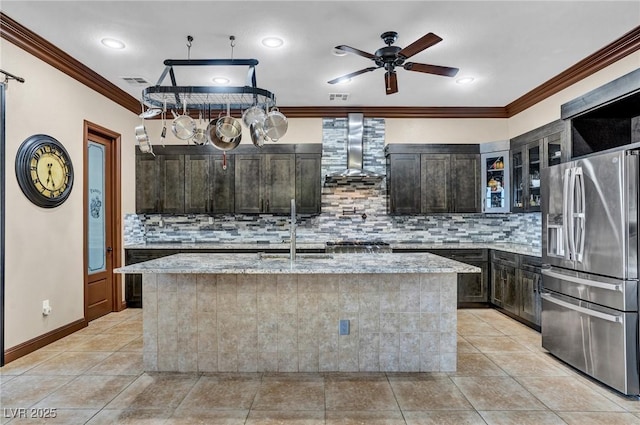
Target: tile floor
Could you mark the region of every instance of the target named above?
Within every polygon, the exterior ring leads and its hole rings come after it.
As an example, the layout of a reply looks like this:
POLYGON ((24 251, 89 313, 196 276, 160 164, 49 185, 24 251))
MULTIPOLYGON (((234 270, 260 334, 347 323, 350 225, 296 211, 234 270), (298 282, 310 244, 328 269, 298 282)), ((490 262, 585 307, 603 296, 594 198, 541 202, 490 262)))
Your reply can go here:
POLYGON ((82 330, 11 363, 0 369, 0 424, 42 423, 47 424, 247 424, 408 425, 445 424, 640 424, 640 401, 625 398, 595 383, 560 363, 542 349, 539 334, 494 310, 486 309, 458 310, 458 370, 454 373, 430 373, 228 374, 148 374, 142 372, 141 310, 130 309, 100 318, 82 330), (55 419, 25 419, 18 416, 45 414, 55 408, 55 419))

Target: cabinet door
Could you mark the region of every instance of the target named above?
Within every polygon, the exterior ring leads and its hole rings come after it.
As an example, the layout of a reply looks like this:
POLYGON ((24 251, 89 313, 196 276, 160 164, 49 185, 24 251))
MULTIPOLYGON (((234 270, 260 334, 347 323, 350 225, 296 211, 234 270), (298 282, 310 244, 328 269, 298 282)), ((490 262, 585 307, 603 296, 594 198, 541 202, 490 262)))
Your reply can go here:
POLYGON ((506 279, 506 267, 500 264, 492 263, 491 266, 491 303, 499 307, 503 307, 504 303, 504 288, 506 279))
POLYGON ((266 174, 265 185, 266 202, 264 205, 263 212, 270 213, 290 213, 291 209, 291 199, 295 198, 295 154, 269 154, 264 157, 266 174))
POLYGON ((158 202, 158 184, 159 186, 158 174, 160 159, 150 154, 142 155, 137 154, 136 157, 136 177, 135 181, 136 187, 136 213, 141 214, 158 212, 159 207, 158 202))
POLYGON ((528 174, 527 179, 528 193, 528 197, 525 201, 527 205, 526 211, 530 212, 537 212, 541 211, 540 205, 541 199, 540 184, 541 180, 540 176, 542 151, 541 146, 541 141, 526 145, 528 166, 527 169, 528 174))
POLYGON ((520 314, 520 301, 519 297, 520 291, 517 276, 517 269, 512 267, 504 266, 503 291, 503 303, 502 307, 506 310, 518 315, 520 314))
POLYGON ((265 202, 264 195, 263 156, 261 155, 235 155, 235 213, 261 213, 265 202))
POLYGON ((547 167, 555 165, 560 164, 562 160, 563 149, 563 142, 562 138, 564 133, 562 131, 551 134, 543 139, 543 144, 544 154, 543 156, 544 160, 541 167, 547 167))
POLYGON ((450 167, 451 162, 449 154, 423 154, 421 157, 421 213, 441 213, 450 211, 451 201, 450 197, 451 195, 450 187, 451 175, 450 167))
POLYGON ((470 303, 488 303, 488 283, 489 267, 487 262, 465 262, 471 265, 478 267, 482 269, 481 273, 462 273, 458 274, 458 285, 457 289, 458 293, 458 304, 467 302, 470 303))
POLYGON ((210 175, 209 197, 210 201, 209 212, 215 214, 234 213, 235 187, 234 181, 235 171, 235 160, 234 155, 227 155, 226 158, 222 155, 210 155, 210 163, 209 177, 210 175))
POLYGON ((389 170, 388 174, 389 206, 389 210, 391 214, 419 214, 421 206, 421 174, 420 170, 421 164, 421 158, 420 154, 394 154, 389 155, 388 166, 389 170))
POLYGON ((455 154, 451 156, 451 182, 450 186, 452 193, 452 203, 453 205, 452 212, 481 212, 480 183, 480 159, 479 155, 460 154, 455 154))
POLYGON ((184 155, 164 155, 159 156, 160 162, 159 179, 160 183, 159 188, 159 192, 160 212, 167 213, 184 213, 185 206, 184 199, 184 155))
POLYGON ((319 214, 321 211, 321 193, 322 189, 321 182, 321 155, 317 154, 296 154, 296 209, 297 213, 306 214, 319 214))
POLYGON ((525 154, 523 149, 519 148, 511 151, 512 176, 511 193, 511 212, 524 212, 525 208, 526 191, 525 182, 525 162, 524 158, 525 154))
POLYGON ((185 208, 185 213, 205 213, 210 212, 210 197, 209 190, 210 182, 209 178, 210 164, 210 155, 185 155, 185 184, 184 188, 185 208))
POLYGON ((540 325, 541 307, 540 291, 541 281, 541 277, 540 273, 536 273, 528 270, 520 270, 519 280, 520 286, 520 317, 539 326, 540 325))

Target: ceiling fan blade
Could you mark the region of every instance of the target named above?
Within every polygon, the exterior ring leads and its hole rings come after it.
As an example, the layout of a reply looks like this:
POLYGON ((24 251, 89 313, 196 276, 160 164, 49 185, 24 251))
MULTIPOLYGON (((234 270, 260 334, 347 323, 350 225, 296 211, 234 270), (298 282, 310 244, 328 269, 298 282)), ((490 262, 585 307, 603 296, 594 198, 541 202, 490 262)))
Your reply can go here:
POLYGON ((356 71, 328 81, 329 84, 335 84, 351 78, 361 74, 375 70, 379 68, 380 67, 371 67, 363 69, 356 71))
POLYGON ((386 72, 385 75, 385 79, 386 93, 387 95, 396 93, 398 92, 397 75, 395 71, 391 72, 386 72))
POLYGON ((406 59, 436 44, 443 39, 432 33, 428 33, 408 46, 400 50, 397 54, 399 56, 406 59))
POLYGON ((411 71, 426 73, 444 76, 453 77, 458 73, 459 69, 457 68, 433 65, 418 63, 408 62, 403 65, 404 69, 411 71))
POLYGON ((348 46, 344 45, 340 45, 335 47, 335 49, 336 49, 351 53, 368 58, 374 60, 376 59, 376 56, 367 52, 348 46))

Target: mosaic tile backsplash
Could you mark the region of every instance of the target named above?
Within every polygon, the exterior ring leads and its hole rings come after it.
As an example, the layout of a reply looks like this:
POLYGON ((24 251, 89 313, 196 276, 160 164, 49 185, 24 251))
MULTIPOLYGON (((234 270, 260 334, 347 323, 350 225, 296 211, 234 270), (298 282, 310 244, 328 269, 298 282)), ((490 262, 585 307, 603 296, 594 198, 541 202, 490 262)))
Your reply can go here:
MULTIPOLYGON (((322 193, 322 213, 317 216, 299 216, 297 236, 300 242, 320 242, 345 239, 427 242, 432 243, 507 242, 523 244, 539 247, 541 243, 541 213, 517 214, 446 214, 415 216, 387 216, 386 179, 374 182, 324 183, 322 193)), ((289 236, 289 217, 266 214, 258 215, 224 215, 220 216, 198 215, 145 215, 127 214, 125 218, 125 244, 164 242, 253 242, 280 243, 289 236)), ((346 169, 347 119, 323 119, 323 143, 322 176, 346 169)), ((385 174, 384 139, 384 119, 365 119, 363 158, 363 168, 382 174, 385 174)))

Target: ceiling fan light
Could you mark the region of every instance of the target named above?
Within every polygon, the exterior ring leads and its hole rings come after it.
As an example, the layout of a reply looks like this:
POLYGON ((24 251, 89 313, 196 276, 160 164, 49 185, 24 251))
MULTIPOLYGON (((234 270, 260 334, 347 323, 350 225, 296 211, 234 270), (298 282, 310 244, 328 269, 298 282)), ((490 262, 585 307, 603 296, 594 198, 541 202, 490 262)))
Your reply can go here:
POLYGON ((272 48, 277 48, 281 47, 284 43, 284 42, 281 38, 277 37, 267 37, 263 39, 262 40, 262 44, 267 47, 272 48))
POLYGON ((216 77, 212 78, 212 81, 216 84, 222 85, 226 85, 230 83, 230 81, 228 78, 218 76, 220 77, 216 77))
POLYGON ((462 85, 466 85, 471 83, 475 80, 474 79, 473 77, 464 77, 456 80, 456 83, 462 85))
POLYGON ((102 44, 107 47, 113 49, 123 49, 125 48, 125 44, 121 41, 113 38, 103 38, 101 41, 102 44))

